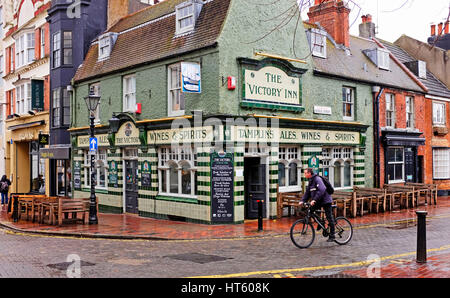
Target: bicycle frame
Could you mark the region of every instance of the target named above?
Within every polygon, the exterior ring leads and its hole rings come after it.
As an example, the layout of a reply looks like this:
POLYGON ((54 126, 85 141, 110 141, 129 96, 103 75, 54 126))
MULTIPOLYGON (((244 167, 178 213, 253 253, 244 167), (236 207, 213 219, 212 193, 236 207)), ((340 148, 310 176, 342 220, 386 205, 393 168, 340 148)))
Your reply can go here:
POLYGON ((325 230, 327 229, 321 222, 318 216, 313 212, 311 212, 311 205, 307 205, 307 211, 305 219, 307 223, 311 217, 323 230, 325 230))

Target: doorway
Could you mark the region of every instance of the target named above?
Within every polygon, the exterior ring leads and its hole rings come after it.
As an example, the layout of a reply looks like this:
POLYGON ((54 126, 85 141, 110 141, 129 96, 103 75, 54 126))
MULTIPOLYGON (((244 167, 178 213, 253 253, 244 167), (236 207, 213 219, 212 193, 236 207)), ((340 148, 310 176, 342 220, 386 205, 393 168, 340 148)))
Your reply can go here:
POLYGON ((138 185, 137 181, 138 171, 138 160, 125 160, 125 212, 129 213, 138 214, 138 185))
POLYGON ((261 157, 245 157, 244 160, 244 174, 245 180, 244 184, 245 202, 244 213, 245 211, 245 219, 254 219, 258 218, 258 200, 264 200, 263 207, 263 216, 265 219, 267 212, 266 203, 266 185, 267 187, 266 178, 266 165, 261 163, 261 157))

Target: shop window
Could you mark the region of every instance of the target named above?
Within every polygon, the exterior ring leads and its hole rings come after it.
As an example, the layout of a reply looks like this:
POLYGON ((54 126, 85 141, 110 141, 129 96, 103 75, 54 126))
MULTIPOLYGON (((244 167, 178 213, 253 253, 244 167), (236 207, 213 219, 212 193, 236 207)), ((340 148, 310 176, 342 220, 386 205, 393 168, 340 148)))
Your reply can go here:
POLYGON ((187 196, 192 197, 196 195, 196 156, 193 149, 190 147, 179 147, 173 146, 171 147, 161 147, 158 152, 159 162, 158 172, 159 182, 159 194, 166 195, 187 196))
POLYGON ((30 170, 31 168, 31 192, 45 194, 45 159, 40 159, 39 152, 39 146, 38 142, 34 141, 35 142, 30 142, 30 155, 31 165, 30 170))
POLYGON ((184 95, 181 91, 181 65, 179 62, 178 64, 172 65, 168 67, 168 116, 177 116, 184 115, 185 104, 185 100, 184 95))
POLYGON ((386 93, 385 100, 386 98, 386 127, 395 127, 395 94, 390 93, 386 93))
POLYGON ((387 172, 389 184, 390 183, 404 182, 404 151, 403 147, 390 147, 387 151, 387 157, 388 163, 387 172))
MULTIPOLYGON (((94 178, 95 184, 96 182, 95 188, 102 189, 107 189, 107 149, 99 149, 96 155, 96 159, 95 168, 93 173, 95 177, 94 178)), ((90 154, 88 150, 86 150, 84 155, 84 169, 85 187, 90 187, 91 177, 92 172, 90 160, 90 154)))
POLYGON ((322 149, 322 164, 323 176, 327 178, 332 183, 334 188, 340 189, 351 188, 353 185, 353 164, 354 166, 353 148, 349 147, 326 147, 322 149))
POLYGON ((279 148, 279 154, 278 175, 279 191, 284 192, 299 191, 301 187, 299 179, 300 179, 301 163, 299 159, 299 148, 292 146, 283 146, 279 148))
POLYGON ((433 151, 433 179, 450 179, 450 148, 434 148, 433 151))

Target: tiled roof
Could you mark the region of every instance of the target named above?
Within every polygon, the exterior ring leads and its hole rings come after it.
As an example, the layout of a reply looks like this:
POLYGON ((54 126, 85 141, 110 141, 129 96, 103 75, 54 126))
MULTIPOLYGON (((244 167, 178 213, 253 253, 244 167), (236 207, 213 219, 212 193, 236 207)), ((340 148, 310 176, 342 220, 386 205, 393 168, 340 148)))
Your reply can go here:
MULTIPOLYGON (((445 97, 450 98, 450 90, 430 72, 427 69, 426 79, 418 78, 429 90, 428 94, 436 96, 445 97)), ((405 51, 401 48, 394 44, 383 40, 380 40, 383 44, 393 55, 397 57, 398 60, 403 63, 414 61, 417 60, 411 56, 405 51)))
POLYGON ((175 6, 187 0, 167 0, 155 5, 144 9, 128 16, 120 20, 107 31, 115 32, 119 35, 108 60, 98 62, 98 43, 93 44, 89 50, 83 63, 76 73, 74 80, 79 82, 155 61, 206 47, 215 45, 228 11, 230 0, 216 0, 205 2, 196 23, 194 32, 175 38, 175 6))
MULTIPOLYGON (((350 36, 350 46, 348 51, 338 47, 328 39, 327 44, 327 59, 312 56, 313 58, 315 71, 326 74, 350 79, 351 80, 361 81, 390 87, 394 87, 407 90, 419 92, 425 91, 407 75, 404 70, 391 59, 390 62, 390 70, 379 69, 362 51, 366 50, 378 48, 378 46, 374 41, 356 36, 350 36)), ((316 25, 305 22, 304 23, 306 29, 317 26, 316 25)))

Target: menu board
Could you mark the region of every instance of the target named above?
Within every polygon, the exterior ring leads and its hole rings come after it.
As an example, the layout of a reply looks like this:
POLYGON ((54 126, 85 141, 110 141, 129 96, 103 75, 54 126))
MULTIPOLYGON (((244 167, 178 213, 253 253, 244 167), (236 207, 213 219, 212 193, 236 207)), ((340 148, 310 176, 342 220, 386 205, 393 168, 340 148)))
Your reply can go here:
POLYGON ((81 162, 79 161, 74 161, 73 169, 74 187, 76 189, 81 189, 81 162))
POLYGON ((211 154, 211 221, 214 223, 224 223, 233 222, 234 218, 234 195, 233 191, 234 181, 234 170, 233 153, 219 153, 215 152, 211 154))
POLYGON ((149 161, 145 161, 142 163, 141 172, 141 186, 146 187, 150 187, 151 185, 151 178, 150 163, 149 161))

